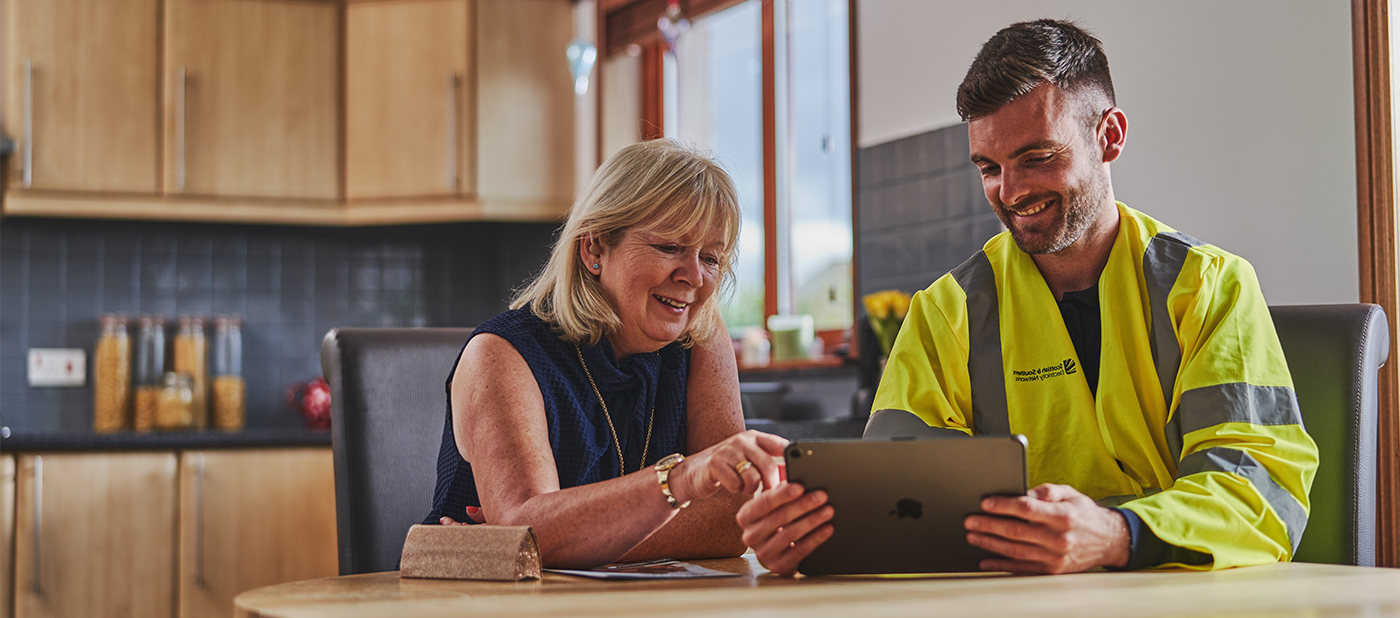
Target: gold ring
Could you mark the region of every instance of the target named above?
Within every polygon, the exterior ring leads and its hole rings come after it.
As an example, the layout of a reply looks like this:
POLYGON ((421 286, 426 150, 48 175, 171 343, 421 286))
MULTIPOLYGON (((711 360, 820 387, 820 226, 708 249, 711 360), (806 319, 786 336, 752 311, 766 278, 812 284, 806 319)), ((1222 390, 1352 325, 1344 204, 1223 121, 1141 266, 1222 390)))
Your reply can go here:
POLYGON ((745 471, 753 466, 752 462, 748 460, 744 460, 735 465, 734 467, 737 473, 742 476, 745 471))

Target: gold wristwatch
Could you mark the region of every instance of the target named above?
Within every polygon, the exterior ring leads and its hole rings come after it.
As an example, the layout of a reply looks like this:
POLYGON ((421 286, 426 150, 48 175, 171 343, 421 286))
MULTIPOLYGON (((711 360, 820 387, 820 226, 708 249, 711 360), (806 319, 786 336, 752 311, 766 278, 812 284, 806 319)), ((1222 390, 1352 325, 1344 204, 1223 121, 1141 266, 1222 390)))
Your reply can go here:
POLYGON ((662 492, 670 506, 674 509, 679 509, 687 507, 691 502, 680 503, 675 497, 670 489, 669 480, 670 471, 686 459, 681 453, 674 453, 664 457, 655 464, 654 468, 657 472, 657 476, 662 492))

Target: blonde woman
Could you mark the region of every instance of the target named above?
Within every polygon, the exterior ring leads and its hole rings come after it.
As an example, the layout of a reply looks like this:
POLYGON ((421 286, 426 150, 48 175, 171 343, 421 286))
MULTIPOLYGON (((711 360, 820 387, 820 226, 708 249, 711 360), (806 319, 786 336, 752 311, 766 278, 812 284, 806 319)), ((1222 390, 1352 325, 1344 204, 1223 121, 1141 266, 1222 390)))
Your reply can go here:
POLYGON ((734 186, 727 174, 705 155, 666 139, 624 147, 600 168, 583 197, 574 205, 543 271, 512 301, 511 310, 482 324, 467 342, 452 372, 433 511, 425 522, 451 524, 463 519, 534 527, 546 567, 589 567, 620 560, 735 556, 746 549, 734 517, 738 509, 761 485, 777 486, 779 471, 771 456, 781 454, 785 439, 743 429, 735 357, 717 310, 716 291, 729 283, 740 218, 734 186))

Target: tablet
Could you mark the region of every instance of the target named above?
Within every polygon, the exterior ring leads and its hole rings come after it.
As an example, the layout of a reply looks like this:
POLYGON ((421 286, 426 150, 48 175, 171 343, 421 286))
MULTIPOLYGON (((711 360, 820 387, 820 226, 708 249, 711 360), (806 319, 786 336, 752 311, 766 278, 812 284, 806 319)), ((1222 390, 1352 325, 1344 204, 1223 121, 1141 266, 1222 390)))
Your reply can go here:
POLYGON ((978 437, 954 440, 898 438, 886 440, 819 440, 792 442, 785 451, 788 480, 803 484, 807 491, 825 489, 834 508, 832 536, 801 562, 797 570, 807 575, 962 572, 979 571, 979 561, 995 555, 966 543, 965 516, 980 512, 980 499, 990 495, 1024 495, 1026 491, 1026 439, 1020 435, 978 437))

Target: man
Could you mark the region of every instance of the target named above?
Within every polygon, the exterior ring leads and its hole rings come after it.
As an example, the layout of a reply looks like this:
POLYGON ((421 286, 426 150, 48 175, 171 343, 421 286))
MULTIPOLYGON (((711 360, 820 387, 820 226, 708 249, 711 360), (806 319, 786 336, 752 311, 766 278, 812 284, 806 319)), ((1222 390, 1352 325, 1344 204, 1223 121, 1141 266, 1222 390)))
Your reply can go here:
MULTIPOLYGON (((1007 229, 966 262, 915 296, 874 400, 875 415, 912 413, 939 431, 988 435, 1018 433, 1029 437, 1028 468, 1033 489, 1025 497, 985 499, 982 514, 965 518, 968 542, 1002 556, 982 562, 984 570, 1055 573, 1164 565, 1219 568, 1290 560, 1307 522, 1308 495, 1317 463, 1316 446, 1303 429, 1287 367, 1252 268, 1244 260, 1184 235, 1114 200, 1108 165, 1123 152, 1128 120, 1115 103, 1108 65, 1099 41, 1071 23, 1043 20, 1011 25, 984 44, 958 91, 958 110, 969 126, 971 160, 980 170, 987 199, 1007 229)), ((765 491, 739 511, 746 541, 775 573, 792 573, 801 559, 832 534, 825 494, 784 484, 765 491)))

